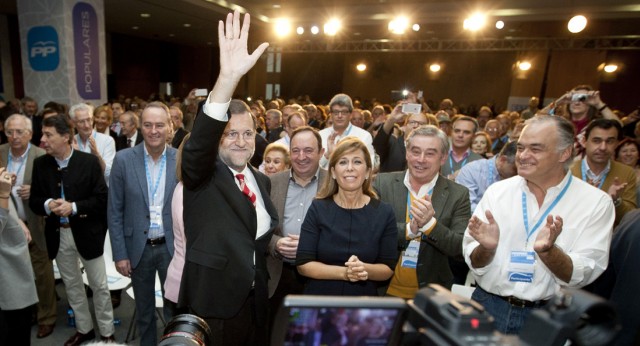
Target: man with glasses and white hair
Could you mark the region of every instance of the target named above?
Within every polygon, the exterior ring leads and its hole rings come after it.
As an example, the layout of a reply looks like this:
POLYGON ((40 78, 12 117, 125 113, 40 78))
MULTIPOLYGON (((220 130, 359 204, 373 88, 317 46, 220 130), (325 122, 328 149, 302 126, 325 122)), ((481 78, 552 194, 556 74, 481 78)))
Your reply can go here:
POLYGON ((348 136, 353 136, 358 138, 364 142, 371 156, 371 162, 376 162, 375 155, 375 151, 372 144, 373 140, 371 134, 365 130, 351 124, 351 116, 354 108, 352 100, 347 94, 337 94, 331 100, 329 106, 332 122, 332 126, 319 131, 322 139, 322 145, 325 150, 324 154, 320 159, 320 167, 327 169, 331 153, 336 143, 348 136))
POLYGON ((112 165, 115 155, 115 142, 111 136, 100 133, 95 130, 93 124, 93 107, 84 103, 79 103, 72 106, 69 111, 70 118, 74 123, 77 133, 74 137, 74 149, 95 155, 98 159, 104 175, 105 180, 108 184, 112 165))
POLYGON ((31 119, 21 114, 13 114, 6 119, 4 127, 8 140, 7 144, 0 145, 0 167, 6 167, 8 172, 15 176, 15 182, 11 194, 19 218, 29 230, 32 240, 29 245, 29 252, 35 276, 38 296, 37 312, 38 330, 36 337, 43 338, 51 334, 55 326, 57 315, 57 306, 52 262, 48 256, 44 231, 44 221, 42 217, 35 214, 29 207, 29 202, 31 187, 33 163, 35 159, 45 154, 45 150, 30 143, 33 133, 31 119))

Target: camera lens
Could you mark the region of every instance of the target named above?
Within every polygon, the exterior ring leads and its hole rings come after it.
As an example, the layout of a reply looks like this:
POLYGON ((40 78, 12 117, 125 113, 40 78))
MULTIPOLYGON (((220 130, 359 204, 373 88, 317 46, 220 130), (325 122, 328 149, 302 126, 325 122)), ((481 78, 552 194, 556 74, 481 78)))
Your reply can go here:
POLYGON ((587 97, 586 95, 579 95, 578 100, 581 101, 585 101, 587 97))
POLYGON ((207 323, 201 318, 197 316, 189 314, 180 314, 182 315, 175 316, 167 325, 164 330, 164 333, 158 346, 203 346, 210 345, 210 341, 212 337, 210 329, 207 323))

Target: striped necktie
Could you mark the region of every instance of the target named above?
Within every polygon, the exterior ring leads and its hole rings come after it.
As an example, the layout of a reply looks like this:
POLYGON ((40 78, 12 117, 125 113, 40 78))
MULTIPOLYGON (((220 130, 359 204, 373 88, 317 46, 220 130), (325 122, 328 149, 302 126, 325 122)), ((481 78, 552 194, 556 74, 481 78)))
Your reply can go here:
POLYGON ((237 174, 235 177, 237 178, 240 184, 240 188, 243 194, 247 196, 255 208, 256 204, 256 196, 249 188, 246 184, 244 174, 237 174))

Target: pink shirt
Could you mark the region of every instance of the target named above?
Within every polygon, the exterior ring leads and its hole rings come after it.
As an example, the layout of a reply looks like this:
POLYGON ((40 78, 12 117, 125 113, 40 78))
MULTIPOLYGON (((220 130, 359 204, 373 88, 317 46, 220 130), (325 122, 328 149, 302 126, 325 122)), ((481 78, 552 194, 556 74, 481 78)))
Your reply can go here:
POLYGON ((174 255, 167 270, 167 275, 164 286, 165 292, 165 298, 177 304, 180 288, 181 279, 185 261, 186 241, 184 232, 183 211, 183 185, 180 181, 176 186, 174 192, 171 206, 172 212, 174 239, 174 255))

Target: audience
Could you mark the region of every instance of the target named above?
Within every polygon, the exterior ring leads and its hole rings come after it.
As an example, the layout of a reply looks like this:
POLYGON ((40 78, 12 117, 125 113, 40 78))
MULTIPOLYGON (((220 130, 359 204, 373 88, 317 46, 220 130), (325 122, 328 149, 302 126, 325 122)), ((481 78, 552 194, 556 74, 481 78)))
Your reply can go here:
POLYGON ((492 142, 490 135, 484 131, 479 131, 474 134, 471 150, 475 153, 480 155, 484 158, 488 158, 493 157, 493 153, 491 152, 492 142))
POLYGON ((640 160, 639 156, 640 150, 640 144, 635 140, 630 138, 626 138, 617 145, 615 152, 615 160, 628 166, 635 170, 636 178, 636 206, 640 206, 640 160))

